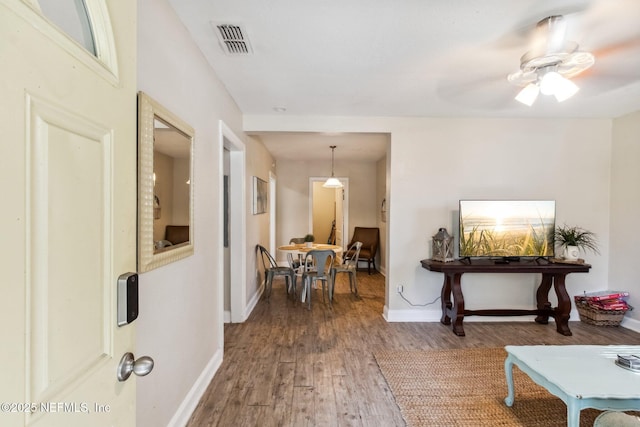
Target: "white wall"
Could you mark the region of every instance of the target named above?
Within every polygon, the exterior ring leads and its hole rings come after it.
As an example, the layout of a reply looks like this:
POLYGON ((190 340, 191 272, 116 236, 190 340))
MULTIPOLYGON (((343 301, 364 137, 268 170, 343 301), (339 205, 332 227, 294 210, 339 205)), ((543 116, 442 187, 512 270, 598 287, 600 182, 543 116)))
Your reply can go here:
MULTIPOLYGON (((557 223, 581 226, 596 233, 600 241, 601 255, 582 254, 593 267, 589 274, 572 274, 567 277, 567 289, 570 295, 607 287, 609 249, 609 185, 611 138, 611 120, 434 119, 414 120, 409 127, 392 132, 391 151, 390 206, 391 212, 389 252, 389 301, 387 316, 393 320, 411 319, 437 320, 440 316, 440 303, 414 310, 395 293, 396 285, 403 284, 406 296, 414 303, 423 303, 435 300, 439 295, 443 278, 441 274, 427 271, 420 266, 419 261, 430 257, 431 236, 442 226, 453 232, 458 202, 460 198, 511 199, 556 199, 557 223)), ((538 277, 534 275, 469 275, 462 278, 466 309, 495 308, 534 308, 538 277)))
MULTIPOLYGON (((219 120, 223 120, 239 138, 248 139, 241 130, 241 113, 191 39, 185 28, 165 0, 138 0, 138 87, 195 128, 194 203, 194 255, 140 276, 140 315, 137 321, 137 343, 136 356, 151 355, 157 364, 151 375, 137 379, 137 426, 181 425, 188 417, 222 359, 223 338, 221 285, 217 279, 222 266, 220 248, 222 244, 219 192, 222 187, 219 170, 221 146, 219 139, 219 120)), ((247 193, 247 252, 251 252, 257 240, 269 242, 263 231, 266 214, 251 219, 250 186, 247 193)), ((267 180, 269 166, 272 162, 268 154, 253 154, 260 144, 246 140, 247 156, 258 160, 247 165, 246 176, 258 175, 267 180)), ((248 280, 247 286, 256 294, 256 283, 248 280)), ((252 271, 256 266, 247 262, 247 269, 252 271)))
MULTIPOLYGON (((434 300, 439 296, 443 278, 441 274, 426 271, 420 265, 420 260, 430 257, 431 236, 442 226, 452 231, 458 202, 461 198, 538 199, 554 199, 557 203, 557 221, 586 228, 596 233, 600 241, 601 255, 583 254, 593 268, 589 274, 572 274, 567 277, 567 288, 570 296, 591 290, 606 289, 608 285, 610 188, 612 121, 604 119, 497 119, 300 117, 244 116, 244 129, 248 132, 276 131, 297 132, 379 132, 391 134, 389 159, 387 299, 384 315, 390 320, 419 320, 438 321, 440 317, 440 303, 422 307, 413 307, 401 299, 395 290, 398 284, 404 285, 405 295, 416 304, 423 304, 434 300)), ((539 278, 533 275, 470 275, 463 280, 466 307, 470 309, 507 307, 532 309, 535 305, 535 289, 539 278)), ((281 209, 297 209, 283 202, 281 209)))
MULTIPOLYGON (((317 177, 326 176, 330 166, 327 162, 313 161, 297 161, 279 160, 277 164, 277 209, 276 242, 278 246, 288 244, 290 238, 303 236, 309 232, 309 177, 317 177)), ((376 162, 343 162, 336 160, 334 164, 335 176, 349 178, 349 229, 345 231, 345 242, 349 242, 355 226, 373 227, 377 226, 376 173, 376 162)), ((280 255, 279 260, 285 262, 284 257, 280 255)))
POLYGON ((247 155, 246 170, 246 181, 249 186, 246 194, 248 211, 247 220, 246 243, 246 266, 247 270, 246 297, 247 310, 245 318, 250 314, 250 310, 254 307, 261 293, 264 274, 257 275, 257 263, 255 247, 260 244, 268 249, 270 228, 269 223, 270 216, 268 211, 270 203, 271 193, 267 197, 267 211, 262 214, 252 215, 253 193, 253 176, 257 176, 264 181, 269 182, 269 171, 275 172, 274 160, 261 142, 254 138, 248 138, 246 146, 247 155))
MULTIPOLYGON (((636 248, 639 240, 637 235, 640 206, 640 148, 640 111, 614 120, 611 172, 611 195, 610 264, 609 285, 611 289, 626 290, 630 292, 630 304, 636 307, 640 307, 640 283, 636 266, 638 255, 636 248)), ((640 313, 638 309, 626 313, 625 322, 630 318, 640 322, 640 313)))

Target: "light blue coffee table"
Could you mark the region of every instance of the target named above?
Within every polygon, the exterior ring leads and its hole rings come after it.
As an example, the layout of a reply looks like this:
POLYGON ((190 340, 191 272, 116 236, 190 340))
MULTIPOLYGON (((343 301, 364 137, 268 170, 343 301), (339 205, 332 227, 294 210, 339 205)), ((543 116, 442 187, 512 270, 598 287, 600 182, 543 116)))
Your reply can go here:
POLYGON ((543 346, 505 346, 508 355, 505 361, 505 370, 508 392, 505 402, 510 408, 514 402, 515 394, 512 369, 514 364, 534 381, 562 400, 567 406, 567 426, 572 427, 579 427, 580 411, 586 408, 623 411, 632 410, 640 410, 640 374, 621 368, 614 363, 618 354, 633 354, 640 355, 640 346, 597 346, 587 345, 543 346))

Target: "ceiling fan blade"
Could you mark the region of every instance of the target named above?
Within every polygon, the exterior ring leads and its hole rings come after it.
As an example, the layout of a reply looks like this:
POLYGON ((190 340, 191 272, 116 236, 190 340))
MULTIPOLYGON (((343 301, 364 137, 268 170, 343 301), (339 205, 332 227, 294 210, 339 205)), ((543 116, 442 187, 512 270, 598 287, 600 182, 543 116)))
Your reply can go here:
POLYGON ((593 1, 593 5, 582 13, 573 15, 567 17, 568 25, 568 37, 580 44, 580 50, 593 51, 606 49, 612 46, 622 45, 630 42, 640 42, 640 3, 636 0, 629 0, 603 1, 593 1))

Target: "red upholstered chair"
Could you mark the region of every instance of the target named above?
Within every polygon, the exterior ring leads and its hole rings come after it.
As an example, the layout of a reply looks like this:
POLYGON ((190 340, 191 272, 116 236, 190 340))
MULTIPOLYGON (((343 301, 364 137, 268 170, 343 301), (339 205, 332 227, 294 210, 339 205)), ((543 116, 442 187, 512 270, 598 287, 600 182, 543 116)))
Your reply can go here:
MULTIPOLYGON (((358 261, 367 261, 368 274, 372 274, 372 266, 374 271, 376 272, 375 259, 378 249, 380 237, 378 227, 355 227, 353 236, 348 246, 351 247, 354 243, 358 241, 362 242, 358 261)), ((350 249, 345 255, 348 259, 350 255, 350 249)))

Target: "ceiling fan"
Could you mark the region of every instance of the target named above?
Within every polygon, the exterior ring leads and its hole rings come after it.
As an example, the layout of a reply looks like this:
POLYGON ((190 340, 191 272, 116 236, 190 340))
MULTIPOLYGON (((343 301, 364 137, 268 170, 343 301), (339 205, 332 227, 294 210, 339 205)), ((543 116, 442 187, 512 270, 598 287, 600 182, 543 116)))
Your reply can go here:
POLYGON ((506 76, 509 82, 523 88, 514 99, 528 106, 532 105, 540 94, 555 96, 558 102, 562 102, 575 94, 580 89, 570 79, 591 67, 596 62, 593 53, 579 50, 579 46, 575 41, 567 40, 567 22, 563 15, 553 15, 539 21, 534 32, 531 48, 520 58, 520 69, 506 76))

